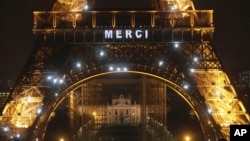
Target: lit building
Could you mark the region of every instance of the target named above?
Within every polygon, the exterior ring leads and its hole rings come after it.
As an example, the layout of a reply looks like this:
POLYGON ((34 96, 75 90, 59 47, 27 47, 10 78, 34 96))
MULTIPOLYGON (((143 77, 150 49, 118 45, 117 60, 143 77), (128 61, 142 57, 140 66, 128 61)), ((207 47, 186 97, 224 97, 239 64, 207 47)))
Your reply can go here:
POLYGON ((240 70, 238 77, 239 75, 238 83, 238 87, 243 88, 250 88, 250 70, 242 70, 241 72, 240 70))
POLYGON ((8 99, 10 92, 7 90, 0 90, 0 106, 1 112, 2 110, 5 105, 7 99, 8 99))
MULTIPOLYGON (((135 125, 139 123, 140 123, 140 105, 136 103, 137 102, 132 103, 131 98, 127 98, 123 96, 125 95, 120 95, 119 97, 115 98, 112 99, 112 103, 104 106, 92 107, 92 108, 84 106, 86 107, 83 109, 92 109, 92 110, 88 112, 92 112, 92 116, 93 116, 95 120, 95 124, 102 124, 117 125, 121 125, 130 124, 135 125)), ((81 106, 78 107, 79 113, 81 113, 82 106, 81 108, 81 106)))
POLYGON ((122 95, 121 94, 118 98, 112 99, 112 105, 108 105, 107 108, 107 113, 108 124, 116 124, 120 125, 127 124, 138 124, 140 121, 140 105, 136 104, 136 102, 134 103, 132 103, 130 98, 126 98, 122 95))
MULTIPOLYGON (((7 81, 1 81, 0 79, 0 111, 3 111, 5 105, 8 98, 10 94, 10 92, 12 88, 13 82, 9 80, 7 81)), ((1 124, 0 127, 0 140, 3 141, 1 140, 6 140, 6 133, 5 128, 3 131, 4 126, 3 128, 1 124)), ((0 113, 0 122, 2 119, 2 113, 0 113)))
POLYGON ((0 82, 0 111, 2 111, 6 103, 6 101, 8 98, 10 94, 11 88, 12 90, 13 83, 14 82, 9 80, 5 82, 1 81, 0 82))
POLYGON ((240 94, 239 96, 238 94, 239 97, 246 106, 246 109, 249 113, 250 111, 250 106, 249 102, 250 96, 249 89, 250 91, 250 69, 244 69, 246 70, 241 70, 238 75, 238 78, 237 85, 236 85, 240 94))

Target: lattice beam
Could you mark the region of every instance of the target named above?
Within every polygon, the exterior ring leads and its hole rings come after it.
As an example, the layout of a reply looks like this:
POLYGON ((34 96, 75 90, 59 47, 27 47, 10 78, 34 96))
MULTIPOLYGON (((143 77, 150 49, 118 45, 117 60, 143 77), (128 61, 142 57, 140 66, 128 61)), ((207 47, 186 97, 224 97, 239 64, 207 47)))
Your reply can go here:
POLYGON ((226 73, 221 70, 211 69, 213 70, 195 70, 192 72, 192 76, 196 82, 196 85, 201 95, 205 98, 205 102, 208 108, 208 112, 212 115, 217 124, 219 124, 221 128, 221 130, 225 137, 229 138, 229 125, 236 124, 249 124, 250 120, 249 116, 243 104, 237 99, 237 95, 231 83, 226 74, 226 73))

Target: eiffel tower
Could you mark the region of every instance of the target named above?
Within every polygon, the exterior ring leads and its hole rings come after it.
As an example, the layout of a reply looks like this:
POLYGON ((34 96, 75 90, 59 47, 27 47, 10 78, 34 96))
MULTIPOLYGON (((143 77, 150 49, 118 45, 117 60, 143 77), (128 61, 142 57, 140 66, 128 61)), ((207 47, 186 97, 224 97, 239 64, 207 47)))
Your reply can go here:
POLYGON ((78 87, 82 87, 84 82, 90 79, 105 75, 116 73, 124 73, 139 74, 145 76, 150 76, 164 81, 167 86, 175 91, 185 100, 194 111, 200 122, 206 139, 216 140, 221 137, 225 138, 229 140, 229 126, 232 124, 249 124, 250 120, 249 115, 246 110, 243 103, 237 98, 237 93, 228 76, 217 54, 212 45, 214 28, 213 23, 213 10, 196 10, 192 0, 154 0, 148 1, 148 6, 144 8, 142 3, 141 8, 126 7, 120 10, 121 7, 108 9, 99 5, 98 8, 98 2, 82 0, 59 0, 54 3, 52 11, 34 11, 34 22, 33 31, 36 42, 34 49, 29 59, 17 81, 9 99, 5 106, 0 119, 2 128, 11 128, 14 134, 22 134, 27 137, 23 140, 38 141, 42 141, 46 130, 47 124, 58 105, 78 87), (56 94, 56 97, 50 96, 56 94))

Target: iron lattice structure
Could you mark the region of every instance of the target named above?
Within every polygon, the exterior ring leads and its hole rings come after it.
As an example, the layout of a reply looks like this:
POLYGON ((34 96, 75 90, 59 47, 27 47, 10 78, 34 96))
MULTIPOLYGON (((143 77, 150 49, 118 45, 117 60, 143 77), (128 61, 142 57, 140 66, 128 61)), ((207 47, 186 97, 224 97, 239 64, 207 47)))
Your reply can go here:
POLYGON ((58 0, 55 4, 52 11, 34 11, 34 25, 33 32, 36 39, 36 45, 16 84, 11 96, 11 100, 6 105, 1 118, 1 126, 9 126, 17 133, 26 131, 27 127, 34 129, 34 139, 43 136, 47 125, 46 122, 51 118, 51 114, 61 100, 77 87, 81 85, 83 81, 102 74, 111 73, 140 73, 144 75, 152 75, 158 78, 166 81, 167 85, 173 89, 183 97, 195 111, 203 126, 204 134, 213 135, 215 139, 221 136, 229 139, 229 124, 249 124, 250 119, 242 102, 237 98, 237 94, 218 57, 212 46, 212 38, 214 29, 213 22, 213 10, 195 10, 191 0, 178 0, 152 1, 152 10, 138 11, 93 11, 84 10, 86 4, 94 6, 94 2, 89 2, 77 0, 58 0), (55 92, 61 94, 56 99, 51 97, 50 94, 55 92), (76 61, 80 61, 84 62, 75 69, 76 61), (54 76, 53 83, 48 81, 48 76, 54 76), (41 115, 40 110, 43 109, 45 112, 41 115), (205 112, 209 110, 209 115, 205 112))

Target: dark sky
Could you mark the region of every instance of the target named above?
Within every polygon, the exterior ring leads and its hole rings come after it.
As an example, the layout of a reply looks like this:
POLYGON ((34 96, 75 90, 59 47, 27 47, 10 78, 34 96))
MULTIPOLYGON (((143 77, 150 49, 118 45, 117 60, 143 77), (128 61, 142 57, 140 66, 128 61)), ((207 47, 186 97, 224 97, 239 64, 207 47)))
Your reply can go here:
POLYGON ((0 5, 0 44, 0 80, 15 80, 19 76, 20 72, 27 60, 34 45, 33 34, 32 36, 33 16, 33 10, 48 10, 52 7, 50 3, 54 0, 20 0, 16 1, 6 0, 1 0, 0 5))
POLYGON ((208 9, 214 9, 214 24, 215 28, 214 39, 214 46, 216 50, 220 52, 220 58, 228 73, 231 77, 235 78, 239 70, 244 69, 250 69, 250 46, 249 42, 250 38, 250 15, 249 11, 250 7, 250 0, 236 0, 238 1, 232 0, 196 0, 197 7, 204 7, 208 9))
MULTIPOLYGON (((15 80, 26 62, 34 44, 32 32, 33 18, 32 11, 37 10, 50 10, 53 0, 18 0, 14 1, 8 0, 1 0, 0 5, 1 9, 0 14, 0 80, 15 80)), ((235 75, 238 70, 244 68, 250 68, 250 53, 249 55, 250 47, 249 43, 250 39, 250 15, 248 9, 250 9, 250 1, 248 0, 194 0, 197 9, 214 9, 214 24, 215 28, 214 39, 214 46, 220 53, 220 57, 227 71, 231 75, 235 75)), ((126 2, 130 0, 119 0, 117 1, 126 2)), ((110 0, 103 0, 107 4, 110 0)))

